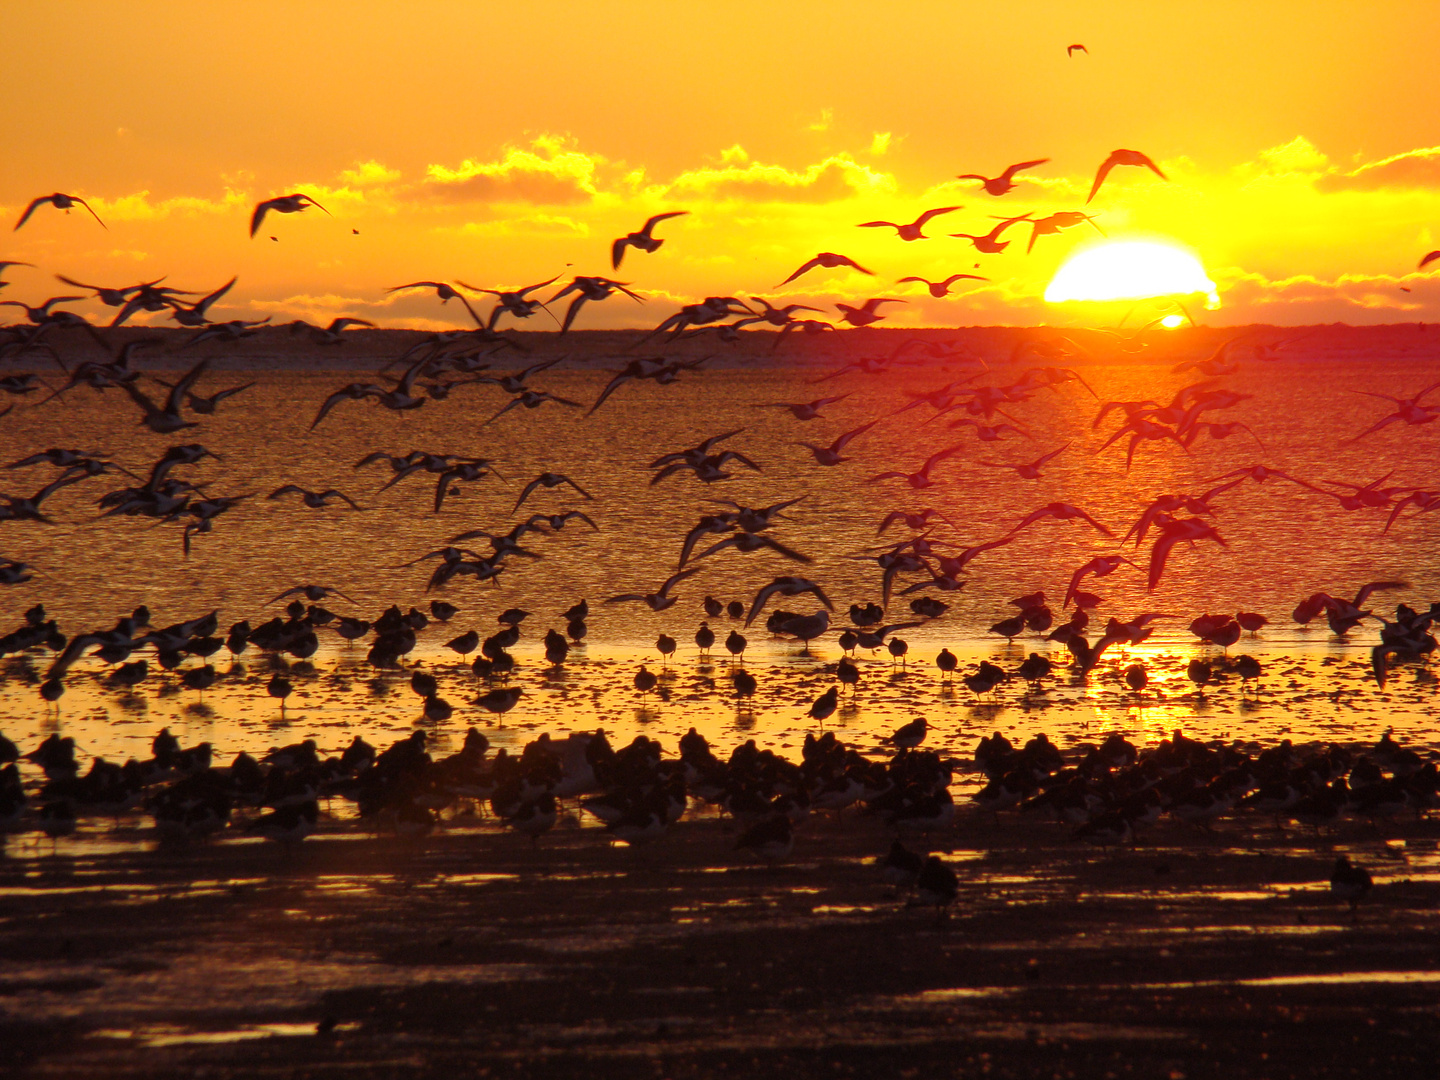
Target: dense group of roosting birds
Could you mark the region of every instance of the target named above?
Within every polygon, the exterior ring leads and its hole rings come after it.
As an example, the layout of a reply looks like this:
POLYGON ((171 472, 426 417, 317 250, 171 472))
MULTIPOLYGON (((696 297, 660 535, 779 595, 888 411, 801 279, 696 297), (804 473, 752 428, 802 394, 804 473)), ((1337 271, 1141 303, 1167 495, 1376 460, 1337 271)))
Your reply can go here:
MULTIPOLYGON (((1008 812, 1047 818, 1069 827, 1073 838, 1103 845, 1125 844, 1164 816, 1206 831, 1227 814, 1322 831, 1349 815, 1377 822, 1440 807, 1440 779, 1434 761, 1384 735, 1370 750, 1357 755, 1336 744, 1299 749, 1287 741, 1253 753, 1236 744, 1199 742, 1179 733, 1142 751, 1119 733, 1076 748, 1068 758, 1042 733, 1018 747, 1000 733, 979 740, 972 760, 961 761, 922 747, 927 732, 922 720, 881 740, 894 748, 888 757, 864 753, 828 732, 806 735, 799 763, 746 741, 723 759, 694 728, 679 740, 679 757, 667 758, 658 742, 642 735, 617 750, 601 730, 556 740, 542 734, 513 756, 503 749, 491 756, 487 737, 471 727, 459 752, 436 760, 427 749, 427 734, 420 729, 380 751, 358 736, 340 752, 323 757, 313 739, 281 747, 259 758, 241 752, 227 767, 215 766, 210 743, 186 748, 165 728, 152 740, 152 757, 118 764, 96 758, 82 775, 73 740, 53 733, 23 757, 45 774, 34 802, 33 826, 55 839, 74 833, 77 815, 149 814, 161 843, 186 845, 232 830, 293 844, 319 826, 322 800, 348 799, 365 827, 416 842, 444 824, 473 823, 486 808, 502 826, 535 841, 555 826, 566 802, 601 822, 608 837, 632 846, 659 841, 687 812, 708 807, 733 819, 739 833, 734 846, 771 863, 790 857, 796 829, 812 815, 840 816, 852 806, 898 836, 881 862, 887 881, 916 889, 920 901, 946 907, 958 891, 954 871, 937 856, 923 857, 903 843, 945 834, 960 820, 974 830, 1008 812), (987 778, 961 819, 949 788, 955 771, 975 769, 987 778)), ((27 798, 17 768, 19 748, 0 735, 0 835, 27 827, 27 798)), ((1370 885, 1343 858, 1331 887, 1354 905, 1370 885)))

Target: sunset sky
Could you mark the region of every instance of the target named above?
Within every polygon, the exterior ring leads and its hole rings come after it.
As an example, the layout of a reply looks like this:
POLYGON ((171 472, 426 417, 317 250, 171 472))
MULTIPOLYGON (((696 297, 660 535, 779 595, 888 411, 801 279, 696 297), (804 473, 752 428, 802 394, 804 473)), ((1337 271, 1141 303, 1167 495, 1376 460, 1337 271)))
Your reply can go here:
POLYGON ((1212 324, 1440 321, 1440 260, 1417 274, 1419 257, 1440 246, 1440 4, 1425 2, 982 3, 736 2, 512 3, 199 3, 182 4, 54 2, 5 4, 3 86, 0 258, 37 264, 9 270, 3 298, 34 302, 69 291, 53 273, 112 287, 166 274, 172 286, 206 291, 240 275, 213 318, 363 316, 391 326, 455 326, 459 313, 424 294, 385 298, 384 288, 420 278, 514 286, 577 273, 616 276, 648 297, 643 307, 621 296, 589 307, 578 326, 647 326, 706 294, 758 295, 825 307, 875 296, 906 296, 909 305, 888 305, 887 325, 1072 324, 1088 318, 1084 305, 1047 306, 1041 294, 1066 256, 1101 239, 1090 227, 1040 239, 1027 257, 1028 227, 1004 255, 980 255, 947 232, 985 233, 993 216, 1081 209, 1098 163, 1119 146, 1150 154, 1170 181, 1138 168, 1117 168, 1090 208, 1110 238, 1168 238, 1193 250, 1220 289, 1212 324), (666 246, 610 272, 609 242, 669 209, 691 211, 657 228, 666 246), (246 233, 254 202, 297 190, 333 212, 269 217, 254 241, 246 233), (32 197, 60 190, 86 198, 108 225, 43 206, 20 232, 8 231, 32 197), (1000 199, 953 176, 1049 157, 1000 199), (818 251, 842 252, 878 274, 817 270, 780 291, 773 287, 818 251), (925 208, 959 204, 912 244, 860 221, 911 221, 925 208), (985 274, 938 301, 897 277, 985 274))

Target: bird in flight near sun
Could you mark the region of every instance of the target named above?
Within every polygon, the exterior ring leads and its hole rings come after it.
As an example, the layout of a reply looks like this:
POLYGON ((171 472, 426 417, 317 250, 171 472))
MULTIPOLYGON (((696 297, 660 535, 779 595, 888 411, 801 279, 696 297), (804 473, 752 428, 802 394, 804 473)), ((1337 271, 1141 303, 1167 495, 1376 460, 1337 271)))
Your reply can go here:
POLYGON ((1049 162, 1050 159, 1036 159, 1030 161, 1014 164, 1005 169, 998 177, 988 178, 979 174, 962 174, 957 176, 958 179, 968 179, 982 181, 984 189, 987 193, 993 196, 1003 196, 1016 186, 1013 179, 1017 172, 1033 168, 1049 162))
POLYGON ((897 229, 900 240, 909 241, 928 239, 922 232, 923 227, 934 217, 961 209, 960 205, 927 210, 918 217, 913 223, 902 224, 886 221, 874 221, 863 223, 857 226, 866 228, 879 227, 891 227, 897 229))
POLYGON ((1098 170, 1090 193, 1086 200, 1087 204, 1093 199, 1110 172, 1117 165, 1148 167, 1163 180, 1169 180, 1155 162, 1142 152, 1125 149, 1118 149, 1113 151, 1101 165, 1098 170))

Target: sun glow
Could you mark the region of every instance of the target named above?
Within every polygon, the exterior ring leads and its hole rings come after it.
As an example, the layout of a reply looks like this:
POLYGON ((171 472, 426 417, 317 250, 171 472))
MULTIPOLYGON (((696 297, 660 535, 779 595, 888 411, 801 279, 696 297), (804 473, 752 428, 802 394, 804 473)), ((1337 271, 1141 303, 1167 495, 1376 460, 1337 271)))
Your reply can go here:
POLYGON ((1059 268, 1045 292, 1046 302, 1136 300, 1160 297, 1204 294, 1208 308, 1219 307, 1216 287, 1197 258, 1185 249, 1171 244, 1152 241, 1115 241, 1095 245, 1077 253, 1059 268))

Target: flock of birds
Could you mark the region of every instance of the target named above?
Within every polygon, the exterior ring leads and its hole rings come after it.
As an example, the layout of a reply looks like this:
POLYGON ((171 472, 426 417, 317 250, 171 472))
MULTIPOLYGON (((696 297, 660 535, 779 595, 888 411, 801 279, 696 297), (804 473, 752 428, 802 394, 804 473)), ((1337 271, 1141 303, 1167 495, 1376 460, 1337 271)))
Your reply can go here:
MULTIPOLYGON (((1119 734, 1074 749, 1069 759, 1042 733, 1018 747, 1000 733, 982 739, 966 762, 924 748, 924 721, 888 736, 889 756, 868 755, 829 732, 806 735, 799 763, 747 740, 723 759, 694 728, 679 740, 679 757, 667 758, 659 743, 643 735, 616 750, 602 731, 533 739, 515 756, 502 749, 492 756, 487 736, 470 727, 459 752, 437 759, 428 752, 426 731, 418 730, 380 751, 358 736, 339 752, 323 757, 311 738, 256 757, 242 752, 227 766, 215 766, 209 742, 186 748, 165 728, 153 738, 150 758, 117 764, 97 757, 82 775, 73 740, 53 733, 22 758, 44 772, 32 824, 54 840, 75 833, 77 813, 119 817, 144 811, 162 844, 197 843, 231 830, 294 845, 319 827, 322 801, 350 800, 363 826, 411 841, 423 840, 445 821, 471 821, 488 808, 500 825, 537 843, 564 813, 564 802, 602 822, 607 837, 634 847, 659 841, 681 818, 711 809, 732 819, 739 834, 733 847, 773 864, 791 857, 797 828, 814 815, 838 820, 852 806, 896 837, 878 863, 885 879, 920 903, 946 909, 958 895, 958 875, 942 858, 905 847, 950 829, 960 818, 949 786, 956 771, 978 769, 988 782, 973 795, 969 821, 1010 812, 1053 820, 1071 828, 1073 839, 1104 845, 1124 844, 1165 817, 1208 832, 1227 815, 1322 831, 1351 816, 1382 823, 1410 810, 1420 816, 1440 805, 1436 762, 1395 741, 1389 731, 1366 753, 1331 744, 1300 750, 1287 740, 1252 755, 1224 742, 1204 743, 1176 733, 1143 751, 1119 734)), ((0 835, 25 829, 28 799, 18 772, 19 748, 0 735, 0 835)), ((1368 872, 1341 856, 1334 869, 1330 890, 1354 909, 1373 885, 1368 872)))
MULTIPOLYGON (((808 736, 801 764, 747 742, 723 760, 692 729, 674 760, 644 736, 616 751, 601 733, 531 741, 520 753, 489 756, 486 737, 472 728, 459 754, 432 761, 423 729, 379 753, 360 738, 327 759, 309 741, 215 768, 208 745, 185 749, 162 731, 149 761, 94 762, 82 777, 71 740, 54 734, 25 758, 45 775, 25 789, 13 744, 0 737, 0 832, 34 825, 56 838, 73 830, 76 812, 150 811, 164 840, 194 840, 230 827, 237 809, 267 810, 243 827, 280 840, 298 840, 317 825, 321 799, 351 797, 363 817, 410 838, 434 829, 442 812, 468 802, 488 805, 505 825, 535 838, 554 825, 561 800, 576 798, 622 842, 656 840, 698 799, 736 817, 742 846, 770 860, 788 856, 798 821, 857 803, 904 834, 927 834, 952 824, 954 760, 921 748, 929 729, 923 717, 888 736, 894 755, 879 761, 827 734, 808 736)), ((844 627, 822 583, 798 574, 775 576, 747 602, 706 599, 695 643, 704 655, 718 644, 743 661, 747 629, 773 602, 813 596, 813 611, 770 610, 765 629, 803 646, 834 633, 844 653, 808 714, 822 724, 862 680, 854 651, 885 649, 894 664, 909 662, 902 631, 945 614, 975 561, 1047 521, 1073 523, 1115 543, 1115 550, 1070 568, 1058 613, 1037 589, 989 629, 1007 641, 1038 634, 1059 646, 1081 676, 1097 668, 1108 648, 1142 643, 1168 615, 1152 611, 1091 626, 1103 599, 1083 586, 1129 567, 1155 592, 1175 551, 1227 542, 1213 521, 1220 503, 1272 479, 1349 511, 1386 511, 1386 533, 1406 516, 1440 509, 1440 489, 1300 477, 1260 463, 1217 474, 1203 491, 1157 493, 1122 537, 1085 508, 1056 500, 1021 513, 1005 532, 967 547, 934 533, 956 523, 935 505, 886 511, 875 534, 903 525, 911 535, 850 556, 874 567, 881 601, 852 604, 844 627), (742 623, 721 639, 708 622, 724 615, 742 623), (898 597, 909 606, 905 621, 889 621, 898 597)), ((1043 811, 1073 826, 1077 838, 1122 843, 1164 814, 1200 827, 1244 809, 1320 828, 1351 814, 1374 820, 1436 806, 1436 765, 1388 740, 1357 759, 1337 746, 1302 751, 1284 743, 1256 756, 1176 736, 1141 753, 1117 734, 1070 763, 1041 735, 1018 750, 998 734, 979 745, 973 763, 989 780, 974 799, 980 812, 1043 811)), ((1144 449, 1245 437, 1264 450, 1259 433, 1223 414, 1253 396, 1226 384, 1247 349, 1261 362, 1288 345, 1237 334, 1209 355, 1171 369, 1195 377, 1166 400, 1100 401, 1080 371, 1090 354, 1067 336, 1025 335, 1010 357, 1011 376, 983 382, 991 367, 963 346, 917 337, 819 376, 816 384, 849 377, 845 392, 759 404, 806 425, 846 398, 929 362, 974 364, 974 374, 924 389, 904 388, 905 403, 824 443, 799 441, 819 469, 836 469, 882 421, 957 432, 921 460, 859 478, 859 484, 923 494, 943 483, 939 469, 971 448, 1036 438, 1016 411, 1041 393, 1086 392, 1097 400, 1092 430, 1111 424, 1098 453, 1124 442, 1127 472, 1144 449)), ((437 598, 426 612, 393 604, 372 622, 326 609, 335 588, 309 584, 281 591, 285 615, 220 631, 218 611, 157 629, 144 607, 103 628, 67 637, 38 604, 0 642, 0 655, 53 653, 38 692, 57 703, 75 666, 96 658, 108 667, 105 683, 130 692, 152 677, 151 661, 200 694, 224 677, 210 658, 253 648, 305 661, 320 649, 320 631, 369 642, 367 660, 382 672, 408 670, 426 722, 445 722, 454 712, 423 665, 405 666, 428 625, 447 622, 458 609, 437 598)), ((533 385, 566 357, 550 357, 502 374, 491 366, 502 351, 530 348, 499 330, 569 298, 559 333, 569 331, 584 307, 619 293, 640 301, 628 282, 579 274, 543 301, 537 295, 559 278, 516 289, 423 279, 390 290, 432 290, 442 304, 458 299, 474 326, 426 335, 369 380, 346 383, 317 403, 311 431, 349 401, 400 413, 446 402, 461 385, 495 385, 507 398, 480 429, 517 410, 570 409, 591 417, 628 383, 670 384, 701 369, 704 359, 628 355, 590 404, 533 385), (494 296, 494 308, 482 317, 465 294, 494 296)), ((63 305, 83 298, 63 295, 23 309, 27 321, 0 329, 0 362, 53 361, 66 380, 52 388, 33 371, 4 376, 0 390, 21 400, 49 388, 38 409, 88 389, 137 408, 139 425, 162 437, 196 430, 256 382, 215 387, 208 356, 170 382, 135 365, 168 340, 151 335, 120 342, 63 305), (76 360, 77 332, 98 345, 104 358, 76 360)), ((183 552, 259 491, 217 495, 191 471, 220 457, 199 442, 174 443, 136 472, 102 454, 61 447, 34 450, 4 468, 51 468, 53 478, 29 496, 0 495, 0 522, 46 523, 49 497, 77 484, 119 483, 96 499, 101 513, 180 525, 183 552)), ((566 491, 586 505, 456 534, 406 565, 424 566, 426 592, 454 588, 463 577, 496 584, 518 561, 538 557, 526 544, 573 527, 603 530, 602 503, 579 477, 546 470, 523 483, 511 517, 538 491, 566 491)), ((803 494, 760 507, 722 499, 678 540, 676 567, 662 582, 603 598, 665 612, 681 600, 677 589, 723 552, 813 564, 796 539, 774 535, 803 494)), ((1395 665, 1426 662, 1440 608, 1400 605, 1390 620, 1365 607, 1370 596, 1406 586, 1382 579, 1347 596, 1315 592, 1292 613, 1301 624, 1323 617, 1337 636, 1377 621, 1371 668, 1382 686, 1395 665)), ((113 328, 146 311, 195 331, 175 351, 261 334, 268 320, 215 322, 210 313, 236 280, 201 296, 152 281, 112 289, 61 277, 115 310, 113 328)), ((809 306, 727 296, 685 305, 632 345, 705 333, 735 343, 748 326, 773 332, 776 347, 792 332, 835 331, 835 324, 797 315, 809 306)), ((486 682, 476 704, 501 717, 518 706, 524 691, 510 682, 526 610, 509 608, 489 637, 472 628, 443 644, 486 682)), ((434 480, 433 513, 461 486, 500 475, 485 456, 414 450, 365 454, 353 467, 389 469, 382 491, 416 476, 434 480)), ((756 454, 731 447, 739 426, 648 460, 651 487, 680 476, 705 486, 764 469, 756 454)), ((1058 664, 1034 651, 1013 672, 984 660, 971 672, 946 648, 934 663, 980 697, 1018 679, 1035 688, 1058 664)), ((897 845, 884 861, 887 875, 942 908, 956 896, 953 869, 897 845)), ((1084 210, 1006 217, 986 234, 956 234, 987 255, 1005 250, 1004 231, 1028 223, 1030 242, 1094 220, 1084 210)), ((1439 382, 1407 396, 1373 393, 1395 406, 1354 439, 1440 420, 1440 405, 1424 404, 1439 382)), ((1202 614, 1189 625, 1197 639, 1225 650, 1269 621, 1261 613, 1202 614)), ((559 667, 588 633, 589 602, 580 599, 542 639, 547 663, 559 667)), ((315 490, 292 480, 266 493, 320 512, 336 503, 366 509, 336 484, 315 490)), ((1004 461, 994 454, 978 464, 1034 482, 1071 443, 1004 461)), ((611 245, 612 272, 632 250, 657 251, 656 227, 686 211, 660 213, 611 245)), ((252 238, 270 216, 326 208, 298 192, 260 202, 250 218, 252 238)), ((296 320, 285 332, 337 347, 363 319, 340 317, 324 328, 296 320)), ((1142 152, 1117 149, 1098 168, 1087 205, 1117 166, 1163 171, 1142 152)), ((914 243, 933 220, 960 207, 929 208, 911 222, 865 221, 914 243)), ((842 254, 819 252, 775 288, 822 268, 871 272, 842 254)), ((1003 197, 1039 158, 978 179, 990 197, 1003 197)), ((844 324, 870 326, 893 297, 872 297, 860 306, 838 305, 844 324)), ((1336 893, 1357 901, 1370 880, 1349 864, 1336 868, 1336 893)), ((31 202, 16 229, 44 205, 91 210, 82 199, 58 193, 31 202)), ((25 585, 35 568, 10 558, 0 561, 0 584, 25 585)), ((739 700, 755 695, 757 677, 736 662, 729 681, 739 700)), ((283 660, 265 689, 283 705, 294 688, 283 660)), ((1256 659, 1218 659, 1248 683, 1262 674, 1256 659)), ((1213 662, 1195 659, 1187 671, 1199 694, 1212 679, 1213 662)), ((972 274, 934 282, 908 275, 938 298, 972 274)), ((1132 663, 1121 676, 1136 694, 1149 682, 1144 666, 1132 663)), ((633 674, 636 693, 649 695, 658 679, 644 664, 633 674)), ((1145 330, 1115 337, 1117 349, 1144 350, 1145 330)), ((679 643, 662 633, 655 645, 666 663, 679 643)))

